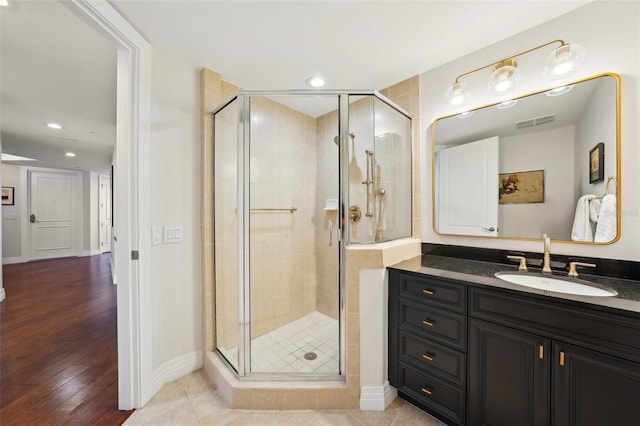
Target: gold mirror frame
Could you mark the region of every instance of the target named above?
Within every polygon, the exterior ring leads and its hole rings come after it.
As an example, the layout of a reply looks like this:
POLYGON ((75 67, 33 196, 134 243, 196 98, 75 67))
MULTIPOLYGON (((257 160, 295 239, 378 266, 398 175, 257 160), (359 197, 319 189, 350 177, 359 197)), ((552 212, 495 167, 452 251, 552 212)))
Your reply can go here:
MULTIPOLYGON (((593 245, 599 246, 612 244, 619 240, 621 233, 621 213, 622 209, 621 188, 621 166, 621 83, 620 75, 610 72, 594 75, 559 85, 528 93, 513 99, 518 100, 545 93, 558 87, 569 86, 603 77, 613 77, 616 84, 616 97, 615 104, 616 108, 615 121, 616 138, 615 142, 616 150, 616 169, 615 174, 605 173, 605 177, 610 176, 615 177, 616 213, 616 236, 609 242, 599 242, 564 240, 553 240, 556 242, 572 244, 593 245)), ((431 128, 431 198, 432 229, 437 235, 455 237, 463 237, 504 240, 529 241, 539 241, 541 238, 536 238, 512 236, 491 236, 444 233, 438 232, 436 221, 436 190, 435 186, 436 178, 435 156, 436 150, 435 136, 437 123, 442 120, 457 116, 461 113, 456 113, 436 118, 432 123, 431 128)), ((494 107, 505 101, 482 105, 467 111, 477 111, 485 108, 494 107)), ((610 185, 609 181, 605 179, 607 192, 610 185)), ((499 180, 496 176, 496 185, 499 180)))

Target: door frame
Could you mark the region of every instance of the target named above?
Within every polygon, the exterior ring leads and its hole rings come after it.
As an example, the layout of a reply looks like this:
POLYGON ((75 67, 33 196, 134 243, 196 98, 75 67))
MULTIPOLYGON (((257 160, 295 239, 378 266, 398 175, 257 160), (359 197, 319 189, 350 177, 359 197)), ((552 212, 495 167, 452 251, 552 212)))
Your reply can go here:
POLYGON ((114 238, 112 242, 112 254, 117 270, 118 384, 118 407, 123 410, 141 407, 152 398, 152 330, 150 272, 150 244, 151 240, 150 217, 150 143, 151 46, 106 0, 72 0, 70 4, 105 31, 118 43, 117 62, 117 112, 116 145, 114 156, 114 191, 113 195, 114 211, 114 238), (134 250, 139 253, 139 260, 131 261, 134 250))

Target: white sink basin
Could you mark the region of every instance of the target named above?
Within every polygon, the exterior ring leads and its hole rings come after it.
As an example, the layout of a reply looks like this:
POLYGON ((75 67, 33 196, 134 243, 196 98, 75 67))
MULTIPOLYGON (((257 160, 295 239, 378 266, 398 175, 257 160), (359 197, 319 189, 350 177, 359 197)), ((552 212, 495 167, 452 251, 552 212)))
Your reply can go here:
POLYGON ((532 273, 498 272, 494 275, 500 279, 511 283, 527 287, 532 288, 567 294, 588 296, 605 297, 615 296, 618 294, 615 290, 598 287, 589 283, 582 284, 573 280, 566 280, 552 276, 532 273))

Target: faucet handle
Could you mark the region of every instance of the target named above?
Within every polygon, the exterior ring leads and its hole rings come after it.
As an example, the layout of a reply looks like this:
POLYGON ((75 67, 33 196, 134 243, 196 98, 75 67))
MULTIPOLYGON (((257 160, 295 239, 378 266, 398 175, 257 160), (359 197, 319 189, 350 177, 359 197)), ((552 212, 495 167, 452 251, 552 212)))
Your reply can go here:
POLYGON ((519 266, 518 270, 523 272, 527 272, 528 271, 527 264, 527 260, 525 256, 519 256, 507 255, 507 258, 513 260, 519 260, 519 266))
POLYGON ((594 268, 598 265, 592 263, 578 262, 570 262, 569 265, 569 269, 568 276, 571 277, 578 277, 579 275, 577 272, 577 268, 578 266, 585 267, 590 267, 594 268))

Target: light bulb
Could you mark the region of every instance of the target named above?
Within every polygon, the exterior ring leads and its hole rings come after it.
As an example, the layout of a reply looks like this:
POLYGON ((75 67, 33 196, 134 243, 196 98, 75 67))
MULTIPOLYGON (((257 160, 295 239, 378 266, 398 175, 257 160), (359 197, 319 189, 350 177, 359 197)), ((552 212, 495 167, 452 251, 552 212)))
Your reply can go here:
POLYGON ((575 72, 583 57, 586 55, 585 50, 582 46, 575 44, 564 44, 556 49, 547 56, 545 63, 545 74, 549 79, 554 80, 565 78, 575 72))
POLYGON ((445 94, 445 99, 451 106, 458 107, 466 105, 469 99, 469 94, 465 83, 457 82, 450 85, 445 94))
POLYGON ((519 71, 515 66, 507 65, 498 67, 491 75, 489 82, 489 91, 494 95, 499 96, 513 91, 517 86, 519 79, 519 71))

